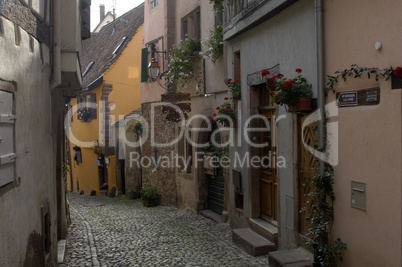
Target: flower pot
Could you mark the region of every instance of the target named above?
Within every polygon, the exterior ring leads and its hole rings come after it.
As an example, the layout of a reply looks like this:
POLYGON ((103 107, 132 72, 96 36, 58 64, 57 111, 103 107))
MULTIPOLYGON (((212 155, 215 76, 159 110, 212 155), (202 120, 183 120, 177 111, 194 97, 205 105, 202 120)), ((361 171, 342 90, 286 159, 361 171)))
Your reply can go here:
POLYGON ((287 111, 290 112, 307 111, 311 111, 312 109, 311 105, 312 99, 311 97, 302 97, 292 103, 287 105, 287 111))
POLYGON ((237 128, 238 126, 238 119, 232 119, 232 128, 237 128))

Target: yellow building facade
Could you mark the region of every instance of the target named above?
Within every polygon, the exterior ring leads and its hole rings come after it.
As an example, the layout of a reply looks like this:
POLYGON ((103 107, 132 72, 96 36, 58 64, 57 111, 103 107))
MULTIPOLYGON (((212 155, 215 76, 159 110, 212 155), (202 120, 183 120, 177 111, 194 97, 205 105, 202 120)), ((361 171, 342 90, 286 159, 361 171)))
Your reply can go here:
POLYGON ((67 190, 89 194, 94 191, 98 194, 109 194, 112 187, 116 187, 116 193, 122 189, 117 187, 116 174, 116 165, 118 154, 115 149, 114 132, 114 123, 141 106, 140 82, 141 70, 141 53, 143 34, 143 4, 117 18, 115 23, 111 23, 103 27, 100 32, 91 36, 88 43, 83 43, 83 57, 81 61, 83 71, 84 91, 79 97, 70 99, 68 121, 68 144, 70 175, 67 180, 67 190))

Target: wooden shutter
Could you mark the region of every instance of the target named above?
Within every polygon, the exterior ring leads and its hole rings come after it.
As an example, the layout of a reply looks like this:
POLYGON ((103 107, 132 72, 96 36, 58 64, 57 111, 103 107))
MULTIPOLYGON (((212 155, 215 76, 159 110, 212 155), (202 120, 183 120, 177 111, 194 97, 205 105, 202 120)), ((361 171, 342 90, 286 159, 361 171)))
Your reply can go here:
POLYGON ((183 158, 185 160, 184 152, 185 140, 185 136, 184 136, 179 140, 178 145, 178 153, 179 157, 178 164, 179 172, 182 172, 186 170, 183 170, 184 166, 183 162, 183 158))
POLYGON ((143 48, 142 51, 141 68, 141 82, 147 82, 148 80, 148 50, 147 48, 143 48))
POLYGON ((91 119, 96 119, 97 117, 96 99, 96 93, 91 93, 90 96, 90 107, 91 115, 91 119))
POLYGON ((10 92, 0 91, 0 187, 8 184, 14 181, 14 164, 16 157, 14 150, 14 123, 16 118, 13 114, 13 96, 10 92))

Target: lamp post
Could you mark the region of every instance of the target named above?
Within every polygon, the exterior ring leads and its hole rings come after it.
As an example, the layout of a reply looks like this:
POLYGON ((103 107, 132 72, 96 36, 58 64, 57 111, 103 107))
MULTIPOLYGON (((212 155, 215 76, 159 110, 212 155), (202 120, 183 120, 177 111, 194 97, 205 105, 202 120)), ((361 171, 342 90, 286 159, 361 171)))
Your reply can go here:
POLYGON ((160 67, 158 63, 155 58, 152 58, 151 61, 148 66, 149 76, 153 79, 151 80, 156 80, 158 78, 160 70, 160 67))

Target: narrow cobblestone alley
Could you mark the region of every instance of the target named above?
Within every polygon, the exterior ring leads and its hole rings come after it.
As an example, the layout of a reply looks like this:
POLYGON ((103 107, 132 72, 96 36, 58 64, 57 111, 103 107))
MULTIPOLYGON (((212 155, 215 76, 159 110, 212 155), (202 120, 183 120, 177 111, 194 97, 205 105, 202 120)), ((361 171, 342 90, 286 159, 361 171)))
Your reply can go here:
POLYGON ((147 208, 143 206, 141 200, 130 200, 124 197, 110 198, 97 196, 93 197, 69 193, 68 198, 70 203, 71 221, 67 242, 65 260, 61 267, 72 266, 240 266, 268 266, 268 256, 252 257, 234 245, 231 239, 230 229, 227 224, 214 222, 192 212, 179 209, 174 207, 162 206, 147 208))

